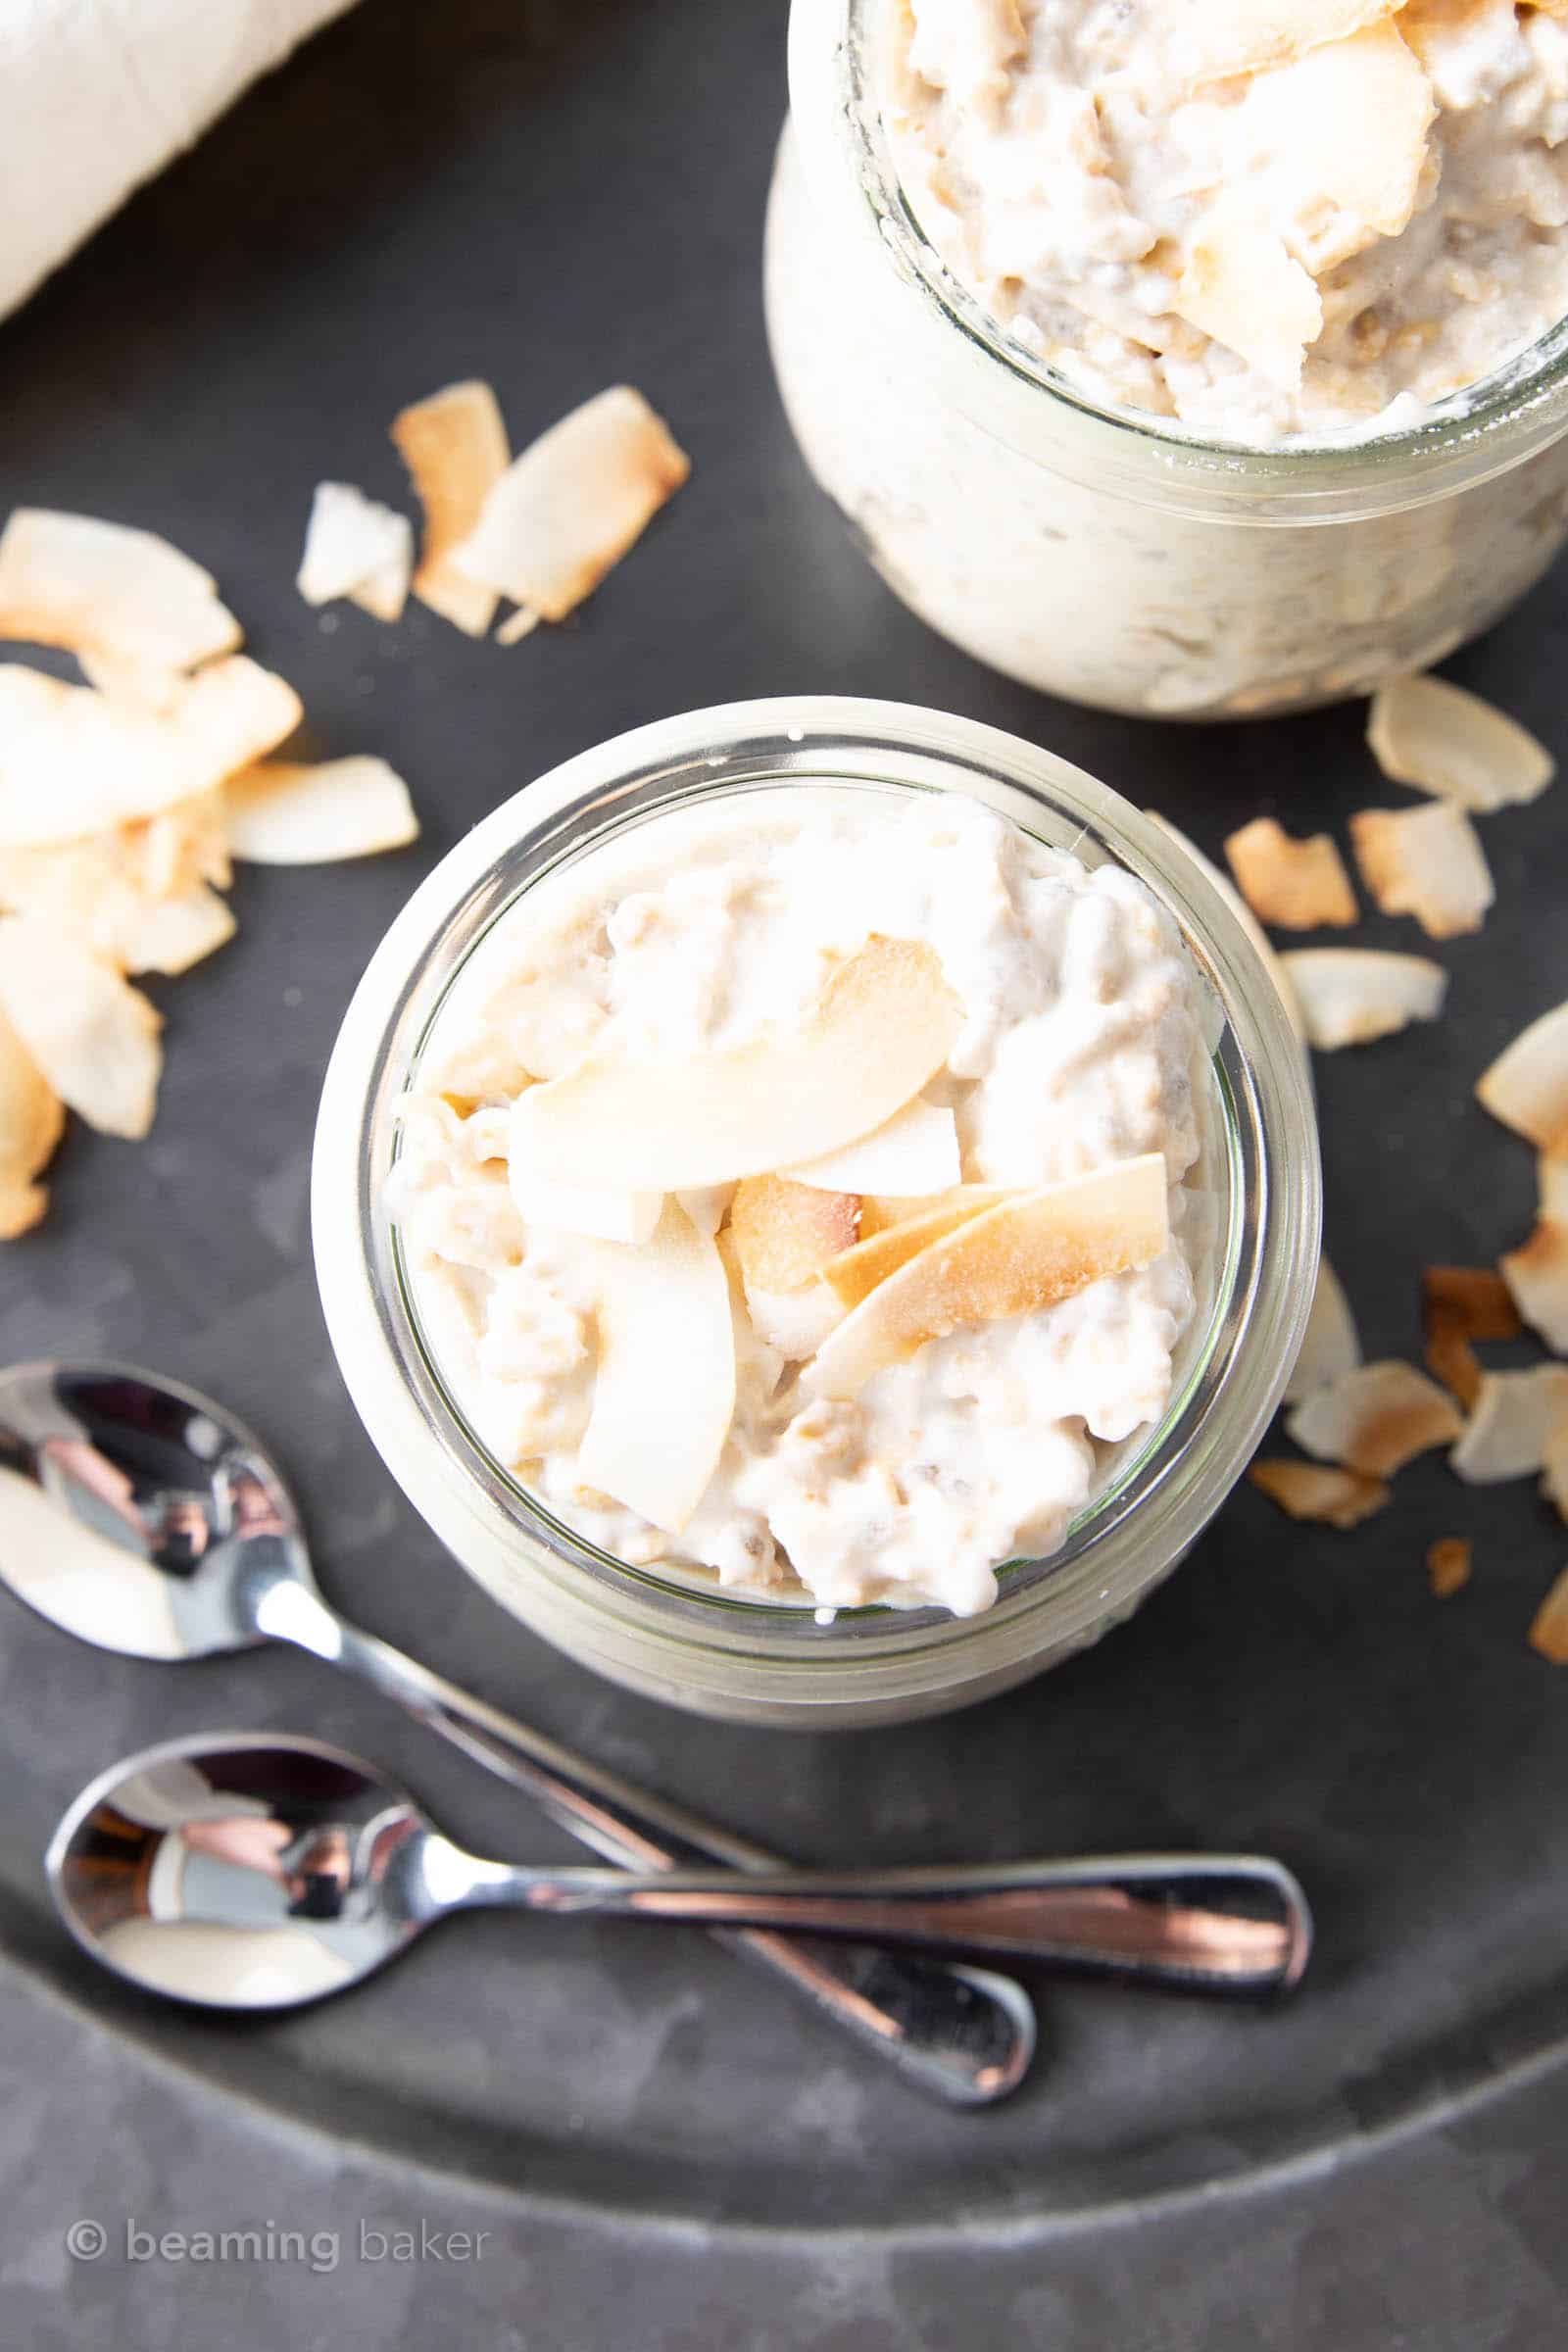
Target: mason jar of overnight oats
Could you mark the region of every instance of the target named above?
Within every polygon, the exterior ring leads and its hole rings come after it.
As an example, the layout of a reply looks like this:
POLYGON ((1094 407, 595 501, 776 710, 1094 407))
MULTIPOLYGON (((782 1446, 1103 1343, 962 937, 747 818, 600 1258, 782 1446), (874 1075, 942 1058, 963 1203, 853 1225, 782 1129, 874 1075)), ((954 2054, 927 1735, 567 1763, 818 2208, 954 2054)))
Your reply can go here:
POLYGON ((1265 71, 1201 76, 1170 28, 1280 21, 1283 12, 991 0, 792 0, 789 121, 770 196, 765 262, 766 319, 783 401, 806 458, 897 595, 965 651, 1029 684, 1124 712, 1196 718, 1267 712, 1361 694, 1386 676, 1433 664, 1494 620, 1542 575, 1568 528, 1568 25, 1503 0, 1329 11, 1361 31, 1265 71), (1377 143, 1396 120, 1405 143, 1385 159, 1377 143), (1380 152, 1373 187, 1356 168, 1359 151, 1380 152))
MULTIPOLYGON (((452 850, 394 923, 352 1003, 323 1088, 313 1183, 317 1268, 337 1360, 373 1442, 442 1544, 507 1609, 582 1663, 642 1692, 710 1716, 811 1729, 936 1714, 1011 1686, 1102 1636, 1176 1566, 1244 1468, 1276 1403, 1303 1330, 1316 1268, 1319 1168, 1303 1057, 1257 955, 1207 879, 1167 833, 1078 769, 990 728, 899 705, 799 698, 701 711, 633 732, 532 783, 452 850), (742 1201, 806 1200, 810 1237, 847 1212, 826 1275, 898 1244, 955 1175, 964 1236, 1066 1200, 1118 1230, 1125 1185, 1149 1187, 1160 1232, 1060 1305, 967 1329, 853 1364, 856 1323, 819 1274, 801 1286, 796 1223, 759 1243, 742 1201), (734 1121, 787 1119, 743 1164, 772 1164, 834 1130, 798 1058, 841 998, 828 1076, 901 1096, 939 1054, 916 1098, 875 1130, 877 1177, 858 1145, 739 1184, 685 1185, 744 1159, 734 1121), (610 1074, 642 1105, 566 1164, 532 1160, 553 1109, 610 1074), (722 1298, 728 1429, 677 1512, 662 1507, 714 1395, 700 1295, 722 1298), (883 1052, 853 1026, 888 983, 899 989, 883 1052), (713 1068, 737 1054, 752 1082, 727 1109, 713 1093, 713 1068), (744 1057, 795 1054, 787 1086, 744 1057), (622 1274, 632 1277, 630 1325, 612 1303, 622 1274), (918 1061, 913 1031, 948 1023, 918 1061)), ((869 1094, 849 1124, 883 1117, 869 1094)))

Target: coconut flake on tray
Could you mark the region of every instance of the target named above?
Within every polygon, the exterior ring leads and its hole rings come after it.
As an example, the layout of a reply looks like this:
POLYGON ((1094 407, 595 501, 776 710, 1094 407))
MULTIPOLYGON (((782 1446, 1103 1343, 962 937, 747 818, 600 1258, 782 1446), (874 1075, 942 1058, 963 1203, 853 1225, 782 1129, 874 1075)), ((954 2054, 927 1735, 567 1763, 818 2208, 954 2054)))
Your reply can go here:
POLYGON ((414 593, 431 609, 472 637, 488 633, 499 599, 496 591, 466 576, 453 559, 455 550, 477 525, 488 494, 508 469, 511 453, 506 427, 494 391, 486 381, 470 380, 453 384, 399 412, 389 432, 407 466, 424 514, 424 536, 413 582, 414 593))
POLYGON ((1371 1043, 1403 1029, 1412 1021, 1437 1019, 1448 986, 1445 969, 1428 958, 1397 953, 1359 949, 1314 949, 1288 952, 1281 958, 1300 1011, 1306 1037, 1313 1048, 1328 1051, 1371 1043))
POLYGON ((377 619, 391 623, 402 617, 413 570, 413 530, 408 518, 347 483, 325 480, 316 487, 296 585, 305 602, 316 607, 347 597, 377 619))
POLYGON ((1284 929, 1308 930, 1322 926, 1348 927, 1359 919, 1354 894, 1340 852, 1330 836, 1322 833, 1303 840, 1293 839, 1273 818, 1259 817, 1229 835, 1223 847, 1238 885, 1258 919, 1284 929))
POLYGON ((1349 817, 1353 851, 1366 888, 1383 913, 1414 915, 1430 938, 1444 940, 1479 930, 1494 897, 1494 886, 1480 839, 1465 811, 1448 802, 1436 802, 1408 810, 1367 809, 1349 817))
POLYGON ((1489 1067, 1475 1086, 1478 1099, 1493 1116, 1533 1142, 1544 1154, 1568 1157, 1568 1004, 1567 1001, 1535 1019, 1489 1067))
POLYGON ((1258 1457, 1249 1468, 1248 1479, 1295 1519, 1324 1524, 1348 1531, 1392 1501, 1392 1489, 1380 1479, 1342 1466, 1300 1461, 1286 1457, 1258 1457))
POLYGON ((1307 1453, 1377 1478, 1389 1478, 1423 1451, 1459 1440, 1465 1425, 1450 1396, 1410 1364, 1397 1359, 1385 1359, 1359 1366, 1331 1385, 1318 1390, 1286 1416, 1287 1434, 1307 1453))
POLYGON ((1443 679, 1423 674, 1396 679, 1377 690, 1370 707, 1367 740, 1382 770, 1393 780, 1425 791, 1479 814, 1536 800, 1552 781, 1556 766, 1549 753, 1522 726, 1483 699, 1443 679))

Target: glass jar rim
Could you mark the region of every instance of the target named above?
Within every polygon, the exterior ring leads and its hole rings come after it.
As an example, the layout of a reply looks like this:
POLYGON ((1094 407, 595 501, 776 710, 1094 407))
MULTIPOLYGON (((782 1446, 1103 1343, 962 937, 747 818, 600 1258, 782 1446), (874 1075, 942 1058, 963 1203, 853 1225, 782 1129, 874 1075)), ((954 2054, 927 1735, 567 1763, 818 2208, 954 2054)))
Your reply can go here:
POLYGON ((924 234, 900 180, 869 85, 870 12, 886 0, 792 0, 788 50, 792 122, 808 152, 813 189, 831 189, 839 202, 836 221, 876 265, 870 274, 960 409, 986 408, 1009 443, 1062 471, 1149 505, 1262 528, 1358 519, 1426 504, 1503 473, 1568 430, 1568 317, 1481 378, 1405 423, 1376 433, 1255 445, 1205 436, 1129 404, 1100 399, 1028 352, 946 265, 924 234))
MULTIPOLYGON (((1159 827, 1069 763, 995 729, 907 706, 825 697, 740 704, 655 723, 578 756, 499 808, 442 860, 394 922, 352 1000, 323 1086, 313 1174, 313 1222, 321 1298, 341 1369, 374 1443, 417 1507, 462 1558, 464 1534, 481 1534, 491 1558, 509 1538, 540 1547, 539 1571, 594 1588, 594 1608, 631 1618, 682 1650, 702 1642, 732 1652, 766 1647, 770 1664, 822 1658, 823 1637, 886 1659, 973 1629, 991 1639, 1040 1601, 1126 1608, 1181 1554, 1235 1482, 1272 1412, 1305 1325, 1318 1248, 1319 1179, 1309 1091, 1300 1050, 1256 952, 1211 883, 1159 827), (956 1620, 939 1610, 854 1612, 858 1626, 816 1627, 808 1604, 777 1609, 646 1576, 576 1543, 510 1478, 508 1494, 485 1477, 418 1362, 418 1332, 396 1281, 379 1193, 389 1106, 460 966, 518 893, 515 864, 526 843, 542 858, 620 808, 663 807, 684 782, 692 790, 847 781, 912 783, 1058 807, 1165 904, 1224 1011, 1244 1104, 1248 1173, 1237 1227, 1243 1238, 1235 1315, 1210 1392, 1164 1455, 1139 1458, 1137 1491, 1053 1580, 1053 1565, 980 1618, 956 1620)), ((505 1578, 466 1565, 510 1607, 505 1578)))

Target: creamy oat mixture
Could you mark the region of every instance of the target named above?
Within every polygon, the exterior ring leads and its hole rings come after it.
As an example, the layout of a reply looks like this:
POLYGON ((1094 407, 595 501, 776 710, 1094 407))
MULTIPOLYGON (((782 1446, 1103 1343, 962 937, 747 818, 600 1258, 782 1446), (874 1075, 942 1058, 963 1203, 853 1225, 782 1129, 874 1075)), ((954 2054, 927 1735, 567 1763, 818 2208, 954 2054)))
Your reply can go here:
MULTIPOLYGON (((478 952, 445 1008, 406 1110, 386 1205, 401 1231, 422 1322, 451 1389, 485 1444, 568 1524, 627 1562, 707 1571, 734 1590, 833 1607, 877 1599, 977 1612, 996 1597, 995 1568, 1013 1555, 1047 1553, 1112 1470, 1115 1452, 1160 1418, 1171 1387, 1173 1350, 1192 1317, 1204 1204, 1196 1186, 1207 1074, 1195 976, 1170 921, 1135 879, 1045 849, 976 803, 948 795, 908 803, 828 788, 793 787, 697 815, 667 813, 531 892, 478 952), (559 1078, 594 1054, 639 1057, 719 1050, 807 1021, 829 977, 874 938, 927 943, 956 1003, 955 1043, 922 1099, 954 1114, 965 1183, 1032 1189, 1149 1153, 1164 1154, 1172 1236, 1160 1257, 1042 1310, 954 1331, 873 1376, 851 1401, 810 1394, 808 1355, 845 1311, 823 1283, 747 1295, 727 1230, 734 1186, 670 1197, 700 1234, 714 1233, 728 1273, 735 1358, 735 1408, 717 1467, 690 1519, 672 1534, 584 1484, 578 1460, 599 1379, 597 1309, 612 1245, 518 1210, 532 1174, 518 1165, 512 1107, 533 1082, 559 1078)), ((605 1186, 635 1184, 637 1136, 628 1134, 605 1186)), ((662 1371, 673 1395, 692 1377, 675 1352, 662 1371)))
POLYGON ((878 60, 880 99, 901 178, 921 225, 950 266, 1019 341, 1092 393, 1178 419, 1205 436, 1255 443, 1390 429, 1495 369, 1568 314, 1568 27, 1556 6, 1514 6, 1511 0, 1305 0, 1297 8, 1239 0, 888 0, 878 60))

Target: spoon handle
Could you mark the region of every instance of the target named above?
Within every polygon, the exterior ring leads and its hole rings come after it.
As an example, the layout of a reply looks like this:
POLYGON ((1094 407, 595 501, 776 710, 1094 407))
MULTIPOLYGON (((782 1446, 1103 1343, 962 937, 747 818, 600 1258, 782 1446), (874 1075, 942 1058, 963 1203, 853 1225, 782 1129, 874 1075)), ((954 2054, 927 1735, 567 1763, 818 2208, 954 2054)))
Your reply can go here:
POLYGON ((460 1901, 508 1904, 555 1914, 612 1914, 689 1923, 738 1923, 885 1938, 923 1949, 971 1951, 1017 1961, 1108 1973, 1163 1987, 1254 1994, 1287 1990, 1299 1980, 1310 1950, 1313 1930, 1304 1895, 1292 1874, 1267 1856, 1150 1855, 963 1868, 919 1868, 842 1874, 793 1872, 751 1881, 692 1872, 646 1879, 588 1869, 554 1872, 480 1864, 460 1901))
MULTIPOLYGON (((637 1871, 672 1871, 716 1861, 745 1872, 770 1872, 785 1867, 768 1851, 597 1766, 336 1616, 318 1595, 292 1584, 274 1589, 266 1601, 262 1630, 359 1674, 493 1774, 527 1793, 559 1825, 608 1859, 637 1871)), ((988 2105, 1017 2087, 1035 2047, 1035 2017, 1027 1993, 1007 1977, 863 1944, 780 1934, 765 1922, 732 1928, 713 1923, 719 1940, 791 1983, 827 2015, 921 2087, 960 2106, 988 2105)))

